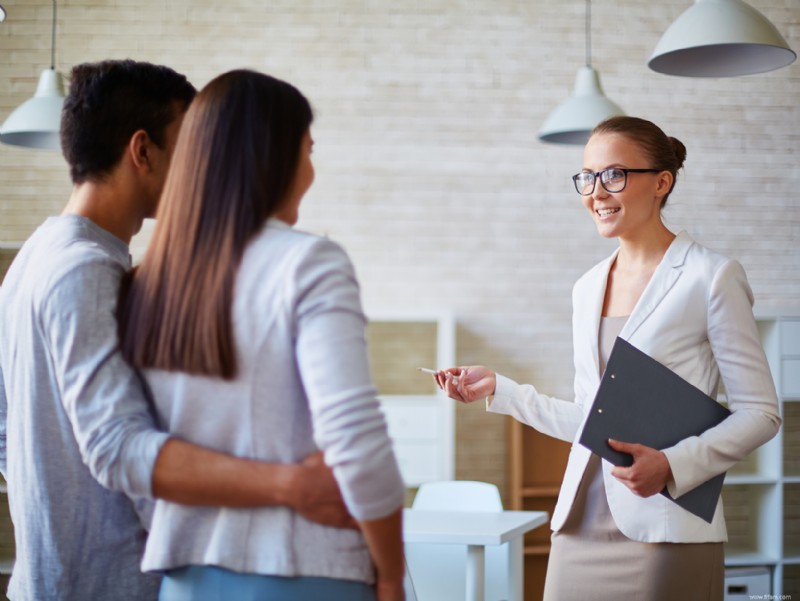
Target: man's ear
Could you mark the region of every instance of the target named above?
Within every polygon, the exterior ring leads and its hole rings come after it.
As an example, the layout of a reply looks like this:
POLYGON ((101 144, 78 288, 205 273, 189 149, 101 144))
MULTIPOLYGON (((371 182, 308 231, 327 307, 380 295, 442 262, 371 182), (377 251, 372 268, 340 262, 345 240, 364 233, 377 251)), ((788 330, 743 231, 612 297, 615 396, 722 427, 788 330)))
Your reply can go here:
POLYGON ((137 130, 132 136, 129 141, 128 148, 128 152, 135 167, 147 170, 151 169, 150 154, 152 141, 145 130, 137 130))

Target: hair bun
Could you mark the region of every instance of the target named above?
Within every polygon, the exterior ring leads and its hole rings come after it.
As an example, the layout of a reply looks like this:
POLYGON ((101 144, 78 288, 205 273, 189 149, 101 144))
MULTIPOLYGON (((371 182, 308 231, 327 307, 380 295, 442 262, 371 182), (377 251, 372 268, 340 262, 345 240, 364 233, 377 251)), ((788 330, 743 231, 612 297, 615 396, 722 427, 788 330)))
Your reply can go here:
POLYGON ((687 155, 686 147, 681 141, 673 137, 669 137, 669 140, 672 146, 676 159, 676 171, 680 169, 683 165, 687 155))

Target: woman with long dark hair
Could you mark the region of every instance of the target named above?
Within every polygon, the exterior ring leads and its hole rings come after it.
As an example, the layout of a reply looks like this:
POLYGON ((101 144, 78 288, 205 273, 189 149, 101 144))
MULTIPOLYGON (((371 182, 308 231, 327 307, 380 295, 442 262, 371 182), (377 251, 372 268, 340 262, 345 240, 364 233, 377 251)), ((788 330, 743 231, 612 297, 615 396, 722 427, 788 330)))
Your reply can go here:
POLYGON ((335 529, 309 522, 287 508, 242 509, 219 507, 192 507, 158 501, 142 569, 165 572, 161 600, 282 599, 402 600, 403 572, 401 518, 404 489, 370 375, 366 352, 365 321, 353 268, 343 249, 325 238, 295 230, 300 201, 313 181, 311 125, 312 111, 306 98, 292 85, 256 71, 237 70, 216 77, 198 95, 186 114, 160 204, 153 238, 141 266, 131 276, 119 306, 123 353, 143 373, 151 389, 160 423, 174 435, 235 455, 272 462, 297 462, 317 448, 322 449, 360 530, 335 529))

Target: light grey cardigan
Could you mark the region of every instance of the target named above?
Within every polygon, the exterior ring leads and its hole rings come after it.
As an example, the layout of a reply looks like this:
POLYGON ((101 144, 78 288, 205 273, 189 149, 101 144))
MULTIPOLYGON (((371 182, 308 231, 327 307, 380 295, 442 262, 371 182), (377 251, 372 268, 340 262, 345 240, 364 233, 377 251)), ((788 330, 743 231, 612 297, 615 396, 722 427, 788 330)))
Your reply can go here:
MULTIPOLYGON (((332 466, 349 511, 358 519, 375 519, 386 516, 403 505, 404 488, 371 377, 367 358, 364 317, 353 267, 344 251, 330 240, 295 230, 281 221, 271 220, 247 247, 237 274, 234 292, 233 320, 239 373, 233 381, 152 370, 145 371, 161 424, 175 436, 225 452, 271 462, 297 462, 318 448, 324 450, 326 463, 332 466)), ((186 565, 216 565, 240 572, 290 576, 318 576, 373 582, 374 570, 362 535, 358 531, 329 528, 312 523, 284 507, 257 509, 233 509, 184 506, 158 500, 143 561, 143 570, 163 570, 186 565)))

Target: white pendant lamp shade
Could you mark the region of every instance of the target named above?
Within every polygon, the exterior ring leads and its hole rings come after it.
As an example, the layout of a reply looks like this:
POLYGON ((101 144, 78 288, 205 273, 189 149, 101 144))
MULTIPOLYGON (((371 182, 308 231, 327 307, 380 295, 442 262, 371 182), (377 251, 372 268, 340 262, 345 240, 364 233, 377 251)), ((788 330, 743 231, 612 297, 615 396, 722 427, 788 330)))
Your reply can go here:
POLYGON ((55 69, 56 11, 56 0, 53 0, 51 58, 51 66, 41 73, 37 89, 33 97, 26 101, 10 114, 0 128, 0 142, 7 144, 37 149, 60 150, 60 127, 61 115, 64 99, 64 86, 62 77, 55 69))
POLYGON ((0 128, 0 141, 7 144, 39 149, 60 150, 60 129, 61 111, 64 99, 64 86, 61 74, 50 68, 42 72, 35 95, 21 105, 11 113, 0 128))
POLYGON ((654 71, 666 74, 694 77, 725 77, 745 75, 769 71, 789 65, 796 59, 796 55, 773 24, 760 12, 741 0, 696 0, 695 4, 685 11, 665 32, 656 47, 647 65, 654 71))
POLYGON ((625 114, 622 109, 603 94, 598 72, 590 66, 584 66, 577 73, 573 94, 556 108, 548 117, 538 135, 539 139, 545 142, 582 145, 587 142, 591 132, 598 123, 610 117, 625 114))

